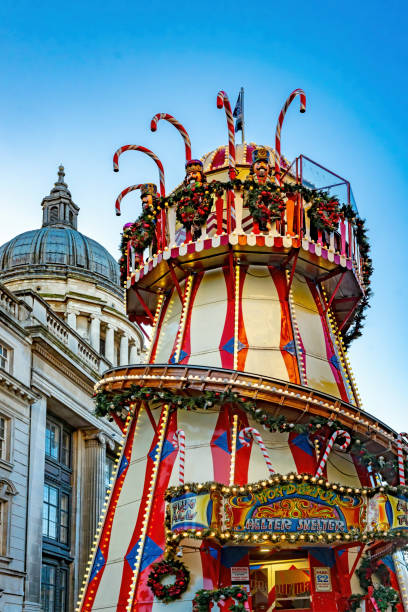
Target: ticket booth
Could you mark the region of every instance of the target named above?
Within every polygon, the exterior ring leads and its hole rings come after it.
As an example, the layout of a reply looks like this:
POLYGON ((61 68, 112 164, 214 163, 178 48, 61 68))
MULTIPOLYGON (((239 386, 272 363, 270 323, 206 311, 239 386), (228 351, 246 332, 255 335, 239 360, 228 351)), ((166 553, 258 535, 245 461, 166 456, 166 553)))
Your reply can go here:
POLYGON ((293 610, 311 610, 311 581, 309 560, 307 552, 299 551, 292 551, 272 552, 262 548, 251 554, 250 569, 250 582, 253 610, 257 612, 268 612, 274 610, 288 611, 293 610))

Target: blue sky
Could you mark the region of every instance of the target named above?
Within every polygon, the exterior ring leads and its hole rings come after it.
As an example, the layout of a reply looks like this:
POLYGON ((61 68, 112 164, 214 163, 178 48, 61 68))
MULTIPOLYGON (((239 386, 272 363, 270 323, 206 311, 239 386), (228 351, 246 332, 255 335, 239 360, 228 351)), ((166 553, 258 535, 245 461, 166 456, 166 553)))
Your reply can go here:
POLYGON ((40 201, 53 185, 58 164, 62 161, 74 200, 80 207, 79 229, 103 243, 116 256, 122 223, 138 215, 138 195, 123 200, 123 217, 116 218, 112 209, 117 192, 135 182, 158 180, 153 163, 138 152, 123 159, 119 175, 112 172, 112 153, 123 144, 141 144, 154 150, 163 161, 169 190, 183 177, 183 143, 173 127, 162 123, 154 135, 147 128, 155 112, 170 112, 186 126, 191 137, 195 157, 226 142, 225 117, 215 106, 217 90, 225 88, 233 103, 241 86, 246 87, 246 140, 273 145, 277 117, 284 100, 295 87, 302 87, 307 93, 307 113, 300 116, 296 102, 287 114, 282 135, 282 151, 290 160, 303 153, 350 180, 361 215, 367 217, 374 260, 373 298, 363 337, 356 342, 349 354, 365 408, 403 432, 407 428, 405 388, 406 368, 406 313, 407 291, 404 244, 408 228, 406 202, 407 148, 407 8, 404 2, 304 2, 276 3, 210 2, 205 3, 180 2, 29 2, 4 0, 0 5, 0 201, 2 205, 0 243, 41 223, 40 201))

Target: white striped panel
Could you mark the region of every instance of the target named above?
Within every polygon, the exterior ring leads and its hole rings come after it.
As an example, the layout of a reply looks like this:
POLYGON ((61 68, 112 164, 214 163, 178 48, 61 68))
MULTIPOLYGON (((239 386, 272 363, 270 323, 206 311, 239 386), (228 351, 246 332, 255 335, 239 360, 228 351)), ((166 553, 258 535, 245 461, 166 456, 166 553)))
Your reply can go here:
POLYGON ((227 309, 227 293, 224 275, 221 270, 211 270, 204 274, 197 292, 192 308, 190 333, 191 349, 191 355, 188 364, 218 367, 222 367, 219 347, 224 327, 227 309))
MULTIPOLYGON (((264 430, 262 426, 253 419, 248 417, 249 426, 253 427, 258 430, 267 449, 274 471, 280 474, 286 474, 290 472, 297 472, 296 465, 292 455, 288 441, 289 433, 270 432, 269 430, 264 430)), ((269 472, 262 453, 257 443, 253 441, 252 446, 248 472, 248 483, 252 483, 269 477, 269 472)))
MULTIPOLYGON (((201 482, 212 481, 214 477, 213 462, 210 443, 217 421, 219 415, 219 411, 193 411, 179 410, 177 416, 177 428, 181 429, 185 432, 186 440, 185 467, 185 482, 201 482)), ((179 483, 179 454, 177 456, 170 479, 169 486, 177 486, 179 483)))
MULTIPOLYGON (((181 310, 181 302, 177 291, 174 289, 161 326, 157 347, 155 361, 156 364, 163 364, 168 363, 172 352, 177 332, 179 327, 181 310)), ((184 284, 181 286, 183 293, 184 284)))
POLYGON ((265 375, 283 380, 289 380, 287 369, 280 349, 281 327, 281 308, 278 293, 274 282, 270 275, 268 270, 250 266, 245 277, 242 295, 242 308, 244 325, 249 347, 244 368, 246 372, 251 372, 261 375, 265 375))

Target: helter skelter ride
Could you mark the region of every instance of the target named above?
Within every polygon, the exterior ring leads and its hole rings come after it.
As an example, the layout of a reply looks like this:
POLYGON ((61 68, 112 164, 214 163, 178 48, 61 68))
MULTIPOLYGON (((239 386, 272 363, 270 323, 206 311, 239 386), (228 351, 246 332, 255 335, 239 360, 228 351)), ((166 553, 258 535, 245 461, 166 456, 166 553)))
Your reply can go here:
POLYGON ((283 119, 292 100, 299 96, 302 112, 306 107, 306 95, 299 88, 289 96, 278 119, 275 147, 235 143, 233 116, 227 95, 221 90, 216 105, 226 111, 229 143, 197 160, 192 158, 190 140, 184 127, 169 114, 157 114, 150 125, 154 132, 160 119, 173 123, 185 141, 186 177, 181 185, 166 196, 163 165, 149 149, 129 144, 114 154, 114 170, 119 170, 119 157, 129 149, 149 154, 159 168, 160 190, 152 183, 135 184, 121 192, 115 206, 119 215, 122 197, 134 189, 141 189, 142 215, 123 229, 121 268, 129 319, 151 327, 146 363, 111 369, 96 386, 97 414, 114 419, 123 432, 123 442, 77 610, 132 611, 210 609, 213 605, 228 610, 408 610, 407 573, 402 551, 408 532, 408 490, 406 486, 406 434, 398 434, 376 418, 363 411, 344 346, 361 333, 372 268, 364 222, 358 216, 349 182, 300 154, 291 165, 281 156, 280 137, 283 119))

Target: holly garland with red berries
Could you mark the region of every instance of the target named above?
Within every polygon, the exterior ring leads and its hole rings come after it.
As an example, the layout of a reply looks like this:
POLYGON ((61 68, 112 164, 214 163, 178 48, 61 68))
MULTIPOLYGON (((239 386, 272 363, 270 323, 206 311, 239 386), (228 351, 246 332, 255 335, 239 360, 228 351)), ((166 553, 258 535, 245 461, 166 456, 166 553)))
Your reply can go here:
POLYGON ((240 612, 245 610, 245 603, 248 599, 248 595, 246 591, 243 587, 235 586, 221 588, 212 590, 201 589, 197 592, 193 601, 193 612, 208 612, 210 609, 210 604, 229 599, 234 599, 235 601, 228 609, 232 612, 240 612))
MULTIPOLYGON (((192 410, 205 410, 226 404, 232 404, 248 413, 253 419, 272 432, 293 432, 301 434, 306 434, 311 444, 318 440, 320 448, 324 448, 333 432, 340 429, 345 430, 350 434, 351 442, 349 449, 357 462, 383 475, 388 482, 395 482, 398 472, 398 463, 396 457, 388 453, 388 459, 383 455, 373 454, 366 449, 366 440, 359 437, 355 432, 347 430, 342 423, 334 419, 314 416, 306 423, 290 423, 284 415, 274 415, 264 410, 253 400, 241 396, 231 391, 222 392, 206 391, 196 395, 179 395, 168 389, 153 387, 142 387, 138 385, 132 385, 129 389, 118 394, 114 394, 103 390, 94 395, 96 405, 95 414, 101 417, 106 416, 112 420, 111 412, 125 422, 130 409, 130 405, 138 401, 147 401, 151 403, 168 404, 171 411, 179 409, 192 410)), ((395 490, 406 494, 406 488, 396 486, 395 490)), ((408 477, 408 470, 405 463, 406 472, 408 477)))
POLYGON ((152 569, 149 575, 147 584, 154 594, 156 598, 165 603, 170 603, 180 598, 187 589, 190 582, 190 572, 182 562, 171 557, 153 565, 152 569), (162 580, 169 576, 175 576, 174 583, 163 585, 162 580))

